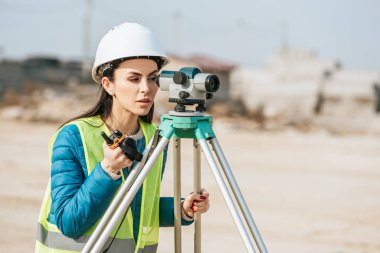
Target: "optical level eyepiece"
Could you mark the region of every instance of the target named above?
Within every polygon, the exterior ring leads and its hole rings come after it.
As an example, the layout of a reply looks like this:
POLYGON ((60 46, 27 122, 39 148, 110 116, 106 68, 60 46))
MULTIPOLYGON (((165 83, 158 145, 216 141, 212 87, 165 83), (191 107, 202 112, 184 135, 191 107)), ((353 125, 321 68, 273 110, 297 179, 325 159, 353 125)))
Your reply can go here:
POLYGON ((214 75, 208 75, 205 81, 205 87, 208 92, 216 92, 219 88, 219 84, 220 84, 218 76, 214 75))

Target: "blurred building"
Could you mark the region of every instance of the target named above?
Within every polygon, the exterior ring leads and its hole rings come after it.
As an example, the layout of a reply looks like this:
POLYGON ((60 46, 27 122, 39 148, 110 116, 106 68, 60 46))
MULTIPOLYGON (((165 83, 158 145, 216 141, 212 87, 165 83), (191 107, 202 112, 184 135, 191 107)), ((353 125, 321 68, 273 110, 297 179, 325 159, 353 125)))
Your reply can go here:
POLYGON ((331 112, 338 108, 343 109, 334 102, 341 101, 340 105, 345 101, 345 110, 350 110, 346 105, 354 106, 358 103, 372 109, 374 98, 373 85, 375 80, 379 80, 379 72, 371 71, 344 70, 340 62, 335 59, 321 59, 313 50, 305 50, 286 48, 282 48, 275 56, 270 59, 265 67, 261 68, 243 68, 236 69, 233 73, 231 82, 234 87, 232 97, 240 99, 243 101, 249 110, 254 111, 261 110, 265 117, 269 118, 284 117, 290 118, 296 115, 306 118, 311 117, 317 114, 331 112))
POLYGON ((18 89, 22 86, 23 78, 22 68, 22 64, 20 61, 5 59, 3 59, 0 63, 0 83, 3 88, 3 90, 7 88, 8 87, 15 87, 13 88, 18 89))
POLYGON ((1 98, 1 91, 3 94, 6 89, 10 89, 18 91, 27 91, 31 86, 36 87, 40 86, 59 85, 64 85, 70 82, 83 83, 93 82, 92 81, 90 73, 83 74, 81 62, 72 60, 68 61, 63 61, 55 57, 38 56, 34 57, 31 57, 21 61, 4 59, 0 62, 0 84, 2 88, 0 90, 0 100, 1 98))

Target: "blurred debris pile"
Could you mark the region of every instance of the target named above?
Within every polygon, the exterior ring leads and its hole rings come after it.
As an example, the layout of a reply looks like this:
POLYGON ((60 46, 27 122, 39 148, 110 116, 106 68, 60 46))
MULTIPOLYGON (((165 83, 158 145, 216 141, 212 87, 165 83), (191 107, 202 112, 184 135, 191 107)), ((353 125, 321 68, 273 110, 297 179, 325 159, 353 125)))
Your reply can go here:
POLYGON ((380 81, 380 73, 376 71, 367 71, 347 70, 343 69, 341 63, 337 60, 325 60, 319 59, 315 51, 283 48, 270 60, 265 68, 239 68, 234 71, 231 78, 232 89, 231 100, 243 100, 249 118, 257 119, 263 129, 280 129, 289 126, 305 131, 323 129, 333 133, 380 133, 380 116, 376 111, 376 106, 379 102, 380 98, 374 91, 380 81))
POLYGON ((6 90, 0 109, 0 118, 7 120, 14 120, 37 121, 62 123, 70 118, 86 111, 96 103, 98 86, 96 85, 69 85, 62 87, 48 87, 36 88, 32 91, 28 93, 20 92, 16 92, 13 90, 6 90))
POLYGON ((91 85, 85 85, 92 82, 89 70, 84 72, 81 61, 71 60, 61 60, 54 57, 44 56, 36 56, 21 60, 17 60, 3 59, 0 63, 0 104, 1 110, 0 114, 2 118, 33 121, 45 121, 62 122, 70 117, 76 112, 81 112, 88 108, 87 104, 94 96, 96 87, 91 85))

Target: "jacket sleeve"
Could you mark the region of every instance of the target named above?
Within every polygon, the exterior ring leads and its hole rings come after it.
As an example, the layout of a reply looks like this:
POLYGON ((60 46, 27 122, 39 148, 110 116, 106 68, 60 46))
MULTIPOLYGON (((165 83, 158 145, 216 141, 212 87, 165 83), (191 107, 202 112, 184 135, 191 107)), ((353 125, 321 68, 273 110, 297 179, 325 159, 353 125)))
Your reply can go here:
POLYGON ((85 162, 83 146, 77 126, 73 125, 69 125, 64 127, 57 136, 53 146, 51 172, 51 190, 52 204, 50 217, 56 221, 50 222, 55 223, 64 235, 72 238, 76 238, 80 236, 93 225, 104 213, 121 183, 121 179, 114 181, 103 171, 99 162, 95 167, 90 175, 87 177, 87 170, 85 162))
MULTIPOLYGON (((174 226, 174 198, 172 197, 161 197, 160 200, 160 211, 159 215, 160 223, 160 227, 170 227, 174 226)), ((181 224, 184 225, 189 225, 193 223, 193 220, 189 221, 187 221, 183 219, 181 219, 181 224)))
MULTIPOLYGON (((170 227, 174 226, 174 198, 172 197, 162 197, 160 198, 159 211, 159 219, 160 227, 170 227)), ((164 151, 163 166, 162 171, 162 175, 164 174, 165 166, 167 158, 167 152, 168 146, 167 146, 164 151)), ((189 225, 193 223, 193 221, 187 221, 183 219, 181 219, 181 224, 184 225, 189 225)))

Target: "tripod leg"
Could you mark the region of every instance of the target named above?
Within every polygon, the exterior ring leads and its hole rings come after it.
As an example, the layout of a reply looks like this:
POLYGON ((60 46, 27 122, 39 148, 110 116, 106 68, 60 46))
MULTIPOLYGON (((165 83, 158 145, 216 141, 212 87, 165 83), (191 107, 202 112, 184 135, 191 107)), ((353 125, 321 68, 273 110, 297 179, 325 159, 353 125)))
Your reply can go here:
POLYGON ((236 181, 231 170, 226 158, 224 155, 216 137, 210 140, 210 142, 216 154, 231 188, 240 207, 240 209, 244 216, 250 230, 252 234, 261 253, 266 253, 268 252, 263 240, 261 237, 257 227, 254 221, 247 205, 236 181))
POLYGON ((86 251, 82 250, 82 252, 92 252, 97 253, 101 251, 109 236, 114 228, 118 223, 124 214, 128 209, 132 201, 151 169, 161 153, 165 148, 169 141, 166 137, 162 137, 157 146, 146 163, 126 194, 118 206, 116 210, 112 213, 111 218, 105 221, 106 224, 104 228, 101 228, 100 234, 99 238, 95 241, 93 245, 90 244, 87 248, 86 251))
POLYGON ((198 139, 199 142, 212 171, 221 192, 225 200, 231 214, 239 231, 247 249, 249 253, 255 253, 255 249, 241 219, 237 210, 230 194, 226 186, 222 176, 219 170, 215 160, 209 147, 205 139, 198 139))
POLYGON ((174 225, 175 253, 181 253, 182 248, 181 245, 181 142, 180 138, 175 138, 174 141, 174 147, 173 151, 174 161, 173 167, 174 181, 174 217, 175 215, 174 225))
POLYGON ((88 252, 98 239, 102 232, 105 227, 122 200, 129 190, 137 176, 140 172, 146 159, 150 149, 152 145, 153 139, 149 143, 147 147, 144 151, 142 161, 137 164, 131 171, 129 175, 115 196, 113 200, 105 213, 87 242, 85 246, 82 250, 82 252, 88 252))
MULTIPOLYGON (((201 193, 201 169, 200 152, 201 150, 198 142, 195 138, 194 141, 194 192, 199 193, 201 193)), ((201 251, 201 215, 196 213, 194 218, 195 220, 194 246, 194 253, 200 253, 201 251)))

